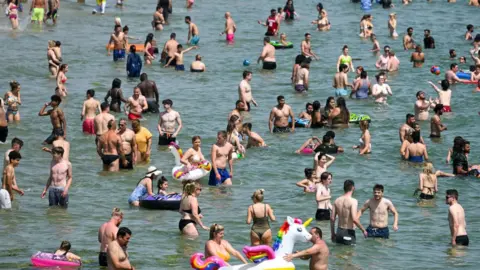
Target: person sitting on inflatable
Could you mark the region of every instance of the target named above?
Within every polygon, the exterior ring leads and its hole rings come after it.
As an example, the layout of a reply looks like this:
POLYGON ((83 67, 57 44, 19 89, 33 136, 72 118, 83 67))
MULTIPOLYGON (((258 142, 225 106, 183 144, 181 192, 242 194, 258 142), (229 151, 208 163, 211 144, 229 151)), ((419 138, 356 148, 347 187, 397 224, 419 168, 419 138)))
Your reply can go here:
POLYGON ((157 179, 157 177, 163 173, 154 166, 150 166, 149 168, 148 166, 147 172, 143 178, 139 180, 134 190, 131 194, 128 200, 129 204, 133 205, 138 207, 140 198, 146 195, 151 196, 155 195, 154 194, 152 190, 153 185, 153 181, 157 179))
POLYGON ((237 258, 245 264, 248 264, 248 261, 244 258, 240 252, 234 249, 228 241, 223 239, 225 234, 223 226, 218 224, 213 224, 210 228, 209 239, 205 245, 205 255, 207 258, 212 256, 216 256, 222 259, 223 261, 228 262, 230 259, 230 254, 237 258))
POLYGON ((80 259, 82 258, 70 252, 71 247, 71 243, 68 241, 62 241, 60 246, 58 250, 55 251, 54 255, 56 255, 65 256, 67 260, 72 261, 76 260, 78 261, 82 260, 80 259))
POLYGON ((285 33, 281 33, 280 36, 280 38, 279 43, 285 46, 288 46, 292 44, 291 42, 287 41, 287 35, 285 33))
POLYGON ((185 173, 192 170, 197 169, 205 160, 201 150, 201 137, 199 136, 193 136, 192 139, 192 148, 189 148, 181 158, 181 163, 185 165, 183 168, 185 173))
POLYGON ((168 186, 168 180, 163 176, 158 180, 157 187, 158 189, 157 194, 160 195, 166 196, 175 194, 179 194, 176 192, 167 192, 168 186))
POLYGON ((316 149, 322 143, 320 139, 318 137, 314 136, 305 141, 299 149, 295 151, 295 153, 300 154, 310 154, 314 153, 314 149, 316 149))

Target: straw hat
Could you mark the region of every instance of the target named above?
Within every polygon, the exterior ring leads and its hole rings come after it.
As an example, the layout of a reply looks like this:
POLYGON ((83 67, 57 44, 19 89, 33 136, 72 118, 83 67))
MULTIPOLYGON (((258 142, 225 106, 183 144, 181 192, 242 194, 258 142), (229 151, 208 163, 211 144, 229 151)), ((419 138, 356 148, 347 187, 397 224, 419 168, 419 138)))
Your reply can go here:
POLYGON ((155 166, 150 166, 150 168, 149 166, 145 175, 145 177, 149 177, 154 176, 152 175, 158 176, 163 173, 161 172, 163 171, 158 170, 155 166))

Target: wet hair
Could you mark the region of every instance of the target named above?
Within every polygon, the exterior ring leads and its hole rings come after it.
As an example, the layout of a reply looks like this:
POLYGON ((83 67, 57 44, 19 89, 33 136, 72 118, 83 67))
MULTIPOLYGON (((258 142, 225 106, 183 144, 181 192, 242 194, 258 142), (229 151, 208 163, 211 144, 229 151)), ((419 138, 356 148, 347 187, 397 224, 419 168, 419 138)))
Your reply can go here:
POLYGON ((171 33, 170 38, 171 39, 175 39, 176 37, 176 33, 171 33))
POLYGON ((329 176, 331 176, 333 175, 329 172, 323 172, 320 176, 320 180, 321 182, 327 180, 329 176))
POLYGON ((411 136, 412 136, 413 143, 417 143, 421 141, 420 140, 421 136, 419 131, 414 131, 411 136))
POLYGON ((360 74, 360 78, 362 79, 366 79, 368 75, 367 72, 368 71, 362 70, 360 74))
POLYGON ((410 118, 414 117, 414 115, 409 113, 407 114, 406 115, 406 120, 407 122, 410 118))
POLYGON ((169 181, 163 176, 162 175, 160 179, 158 179, 157 186, 158 190, 160 190, 162 185, 167 182, 169 181))
MULTIPOLYGON (((321 107, 321 105, 319 101, 317 100, 316 100, 311 104, 312 106, 314 111, 319 111, 321 107)), ((307 103, 307 108, 309 104, 310 103, 307 103)))
POLYGON ((11 91, 13 91, 17 89, 20 85, 21 84, 16 81, 11 81, 10 84, 11 91))
POLYGON ((122 32, 128 32, 129 31, 129 27, 126 25, 125 25, 122 30, 124 31, 122 32))
POLYGON ((255 191, 254 192, 251 198, 257 202, 263 202, 264 198, 264 194, 265 190, 263 189, 259 189, 255 191))
POLYGON ((308 179, 312 178, 313 172, 314 170, 311 168, 305 168, 304 171, 305 177, 308 179))
POLYGON ((301 64, 306 58, 305 56, 300 54, 301 55, 297 55, 295 59, 295 64, 301 64))
POLYGON ((350 114, 348 108, 346 107, 346 103, 345 98, 341 97, 338 97, 336 103, 337 101, 337 107, 339 107, 341 111, 340 113, 342 117, 343 121, 343 123, 348 124, 350 119, 350 114))
POLYGON ((131 45, 130 48, 130 53, 136 53, 136 46, 135 45, 131 45))
POLYGON ((162 104, 165 105, 167 104, 171 106, 173 105, 173 101, 170 99, 166 99, 162 101, 162 104))
POLYGON ((308 107, 311 106, 313 107, 313 104, 309 102, 307 102, 305 106, 305 109, 308 110, 308 107))
POLYGON ((363 129, 367 129, 369 128, 369 124, 368 120, 361 120, 359 123, 360 128, 363 130, 363 129))
POLYGON ((228 137, 227 136, 227 132, 223 130, 220 131, 219 132, 218 130, 217 135, 220 135, 224 138, 228 137))
POLYGON ((59 155, 63 157, 64 152, 64 148, 62 147, 53 147, 52 150, 52 154, 61 154, 59 155))
POLYGON ((475 27, 471 24, 468 24, 466 27, 468 31, 470 31, 475 27))
POLYGON ((270 43, 270 38, 268 37, 264 37, 264 42, 270 43))
POLYGON ((278 97, 277 95, 277 101, 279 101, 283 99, 285 99, 283 95, 279 95, 278 97))
POLYGON ((342 71, 343 71, 349 67, 345 64, 340 64, 339 66, 339 70, 342 71))
POLYGON ((452 196, 456 199, 454 200, 458 200, 458 195, 459 197, 458 191, 455 189, 450 189, 446 191, 446 195, 448 196, 452 196))
POLYGON ((11 151, 8 155, 8 157, 11 163, 12 160, 20 160, 22 158, 20 153, 16 151, 11 151))
POLYGON ((364 70, 363 66, 357 66, 356 69, 357 70, 361 71, 359 72, 363 71, 364 71, 364 70))
POLYGON ((330 130, 331 131, 328 131, 324 134, 332 138, 333 140, 335 137, 335 132, 330 130))
POLYGON ((442 111, 443 111, 444 105, 442 104, 436 104, 436 105, 433 110, 434 110, 435 113, 442 111))
POLYGON ((353 190, 355 185, 353 180, 345 180, 344 183, 344 192, 348 192, 353 190))
POLYGON ((252 129, 252 123, 244 123, 242 127, 248 129, 250 132, 252 129))
POLYGON ((430 29, 425 29, 424 32, 427 32, 429 35, 431 33, 430 29))
POLYGON ((322 143, 330 143, 331 137, 327 135, 324 135, 322 139, 322 143))
POLYGON ((57 95, 52 95, 51 97, 51 101, 53 102, 57 102, 55 103, 59 104, 61 103, 61 97, 57 95))
POLYGON ((61 46, 61 42, 59 41, 55 41, 55 46, 60 47, 61 46))
POLYGON ((318 227, 313 227, 312 230, 313 233, 317 234, 320 238, 321 240, 322 238, 322 230, 318 227))
POLYGON ((108 107, 109 109, 109 104, 106 102, 102 102, 100 106, 102 111, 105 111, 108 107))
POLYGON ((191 17, 189 16, 185 16, 185 20, 191 21, 191 17))
POLYGON ((90 97, 94 97, 95 95, 95 91, 92 89, 88 89, 86 92, 86 94, 90 96, 90 97))
POLYGON ((244 70, 242 75, 244 79, 249 75, 253 73, 252 72, 247 70, 244 70))
POLYGON ((450 69, 452 69, 456 67, 457 66, 459 66, 455 63, 453 63, 450 65, 450 69))
POLYGON ((68 241, 62 241, 59 249, 62 250, 66 251, 68 252, 71 248, 71 243, 68 241))
POLYGON ((384 191, 384 186, 380 184, 375 184, 373 188, 373 191, 378 190, 382 191, 383 193, 384 191))
POLYGON ((115 78, 112 82, 112 89, 115 88, 121 88, 121 84, 122 82, 119 78, 115 78))
POLYGON ((114 208, 113 209, 111 215, 112 217, 116 216, 117 217, 123 217, 123 213, 120 208, 116 207, 114 208))
POLYGON ((335 100, 336 99, 332 96, 331 96, 327 98, 326 102, 325 109, 332 109, 332 107, 330 105, 331 100, 335 100))
POLYGON ((17 144, 21 147, 23 147, 24 142, 20 139, 16 137, 14 137, 11 142, 13 148, 14 143, 15 144, 17 144))
POLYGON ((209 240, 213 240, 215 235, 215 233, 217 233, 223 231, 224 231, 224 227, 221 225, 215 223, 211 226, 210 227, 209 236, 209 240))
POLYGON ((148 76, 147 73, 143 72, 145 73, 143 73, 140 75, 140 79, 142 82, 146 80, 148 80, 148 76))
POLYGON ((192 143, 194 143, 197 139, 200 140, 201 140, 201 137, 197 135, 195 136, 193 136, 192 139, 192 143))
POLYGON ((441 83, 442 90, 447 91, 449 89, 450 85, 451 84, 447 81, 449 80, 442 80, 441 83))
POLYGON ((127 235, 132 235, 132 233, 130 229, 126 227, 120 227, 118 230, 117 235, 116 233, 117 238, 122 237, 122 238, 126 236, 127 235))

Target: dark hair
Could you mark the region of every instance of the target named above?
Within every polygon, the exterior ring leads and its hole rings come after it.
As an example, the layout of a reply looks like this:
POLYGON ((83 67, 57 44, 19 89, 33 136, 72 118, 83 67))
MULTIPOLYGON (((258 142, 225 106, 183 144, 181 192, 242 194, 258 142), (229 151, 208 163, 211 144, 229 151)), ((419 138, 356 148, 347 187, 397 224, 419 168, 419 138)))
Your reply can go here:
POLYGON ((24 142, 20 139, 16 137, 14 137, 11 142, 12 146, 15 144, 17 144, 21 147, 23 147, 24 142))
POLYGON ((123 28, 123 32, 127 31, 128 33, 129 29, 129 28, 126 24, 123 28))
POLYGON ((416 131, 412 132, 412 136, 411 134, 413 142, 416 143, 420 142, 420 140, 421 136, 419 131, 416 131))
POLYGON ((410 118, 414 117, 414 115, 409 113, 407 114, 406 115, 406 120, 407 122, 410 118))
POLYGON ((11 151, 8 155, 10 161, 15 160, 20 160, 22 158, 20 153, 16 151, 11 151))
POLYGON ((252 123, 244 123, 243 126, 243 128, 247 128, 250 132, 252 128, 252 123))
POLYGON ((182 49, 184 47, 180 44, 178 44, 177 47, 177 49, 182 49))
POLYGON ((320 181, 327 180, 329 176, 331 176, 333 175, 329 172, 323 172, 320 176, 320 181))
POLYGON ((130 48, 130 53, 136 53, 136 46, 135 45, 131 45, 130 48))
POLYGON ((442 80, 441 83, 442 90, 447 91, 450 86, 450 82, 449 84, 448 80, 442 80))
POLYGON ((422 91, 418 91, 416 94, 417 99, 422 93, 425 93, 422 91))
POLYGON ((322 230, 318 227, 314 227, 312 228, 314 233, 318 235, 320 238, 321 240, 322 238, 322 230))
POLYGON ((348 124, 350 119, 350 114, 348 108, 346 107, 346 103, 345 98, 342 97, 338 97, 336 103, 337 101, 337 107, 339 107, 341 111, 340 113, 342 116, 343 122, 344 124, 348 124))
POLYGON ((176 33, 171 33, 170 38, 170 39, 174 38, 172 39, 176 38, 176 33))
POLYGON ((160 5, 157 5, 156 10, 158 10, 162 8, 164 8, 160 5))
POLYGON ((471 24, 469 24, 466 26, 467 30, 471 30, 475 27, 471 24))
POLYGON ((121 86, 122 81, 118 78, 115 78, 112 82, 112 88, 120 88, 121 86))
POLYGON ((305 56, 300 54, 301 55, 297 55, 295 59, 295 64, 301 64, 306 58, 305 56))
POLYGON ((348 49, 348 45, 344 45, 342 49, 342 51, 346 49, 348 49))
POLYGON ((95 91, 92 89, 88 89, 86 92, 86 94, 92 97, 96 96, 95 95, 95 91))
POLYGON ((443 111, 444 105, 442 104, 436 104, 436 105, 433 110, 434 110, 435 113, 442 111, 443 111))
POLYGON ((127 235, 132 235, 132 234, 131 230, 126 227, 120 227, 117 232, 116 237, 117 235, 117 238, 126 236, 127 235))
POLYGON ((109 104, 106 102, 102 102, 100 106, 102 111, 107 110, 105 109, 109 108, 109 104))
POLYGON ((380 184, 375 184, 373 188, 373 191, 378 190, 382 190, 380 191, 384 192, 384 186, 380 184))
POLYGON ((278 97, 277 95, 277 101, 279 101, 283 99, 285 99, 283 95, 279 95, 278 97))
POLYGON ((453 63, 450 65, 450 69, 452 69, 456 67, 458 65, 455 63, 453 63))
MULTIPOLYGON (((314 111, 319 111, 321 107, 321 105, 319 101, 317 100, 316 100, 311 104, 312 106, 314 111)), ((309 104, 310 103, 307 103, 307 108, 309 104)))
POLYGON ((64 148, 62 147, 53 147, 52 150, 52 154, 61 154, 59 155, 63 157, 64 152, 64 148))
POLYGON ((332 100, 336 100, 335 99, 333 96, 329 96, 331 97, 328 97, 326 101, 325 110, 328 109, 332 109, 330 105, 330 101, 332 100))
POLYGON ((317 159, 317 161, 320 161, 323 156, 326 156, 326 154, 322 152, 319 152, 317 159))
POLYGON ((237 100, 235 104, 236 106, 237 107, 240 103, 244 102, 241 100, 237 100))
POLYGON ((271 9, 270 11, 271 13, 277 11, 275 9, 271 9))
POLYGON ((166 99, 162 101, 163 106, 164 105, 167 104, 171 106, 173 105, 173 101, 170 99, 166 99))
POLYGON ((311 168, 305 168, 304 171, 305 176, 308 180, 309 179, 312 177, 313 173, 313 169, 311 168))
POLYGON ((322 139, 322 143, 330 143, 331 137, 327 135, 324 135, 322 139))
POLYGON ((243 72, 243 76, 244 80, 249 74, 252 74, 252 72, 247 70, 244 70, 243 72))
POLYGON ((146 80, 148 80, 148 76, 147 73, 143 72, 145 73, 143 73, 140 75, 140 79, 142 82, 146 80))
POLYGON ((161 187, 165 182, 169 182, 168 181, 164 176, 160 176, 162 177, 158 179, 157 186, 157 187, 159 191, 161 187))
POLYGON ((306 38, 309 34, 311 37, 311 34, 307 32, 307 33, 304 34, 304 35, 306 38))
POLYGON ((407 30, 407 32, 411 30, 413 31, 413 28, 412 27, 408 27, 407 30))
POLYGON ((430 29, 425 29, 424 32, 427 32, 429 35, 431 33, 430 29))
POLYGON ((201 137, 197 135, 195 136, 193 136, 192 139, 192 143, 196 142, 195 141, 195 140, 200 139, 201 141, 201 137))
POLYGON ((144 45, 145 46, 149 43, 151 43, 153 41, 154 35, 153 33, 149 33, 146 37, 146 39, 144 45))
POLYGON ((185 20, 191 21, 191 17, 189 16, 185 16, 185 20))
POLYGON ((355 185, 353 180, 345 180, 344 185, 344 192, 347 192, 352 191, 355 185))
POLYGON ((458 199, 458 195, 459 197, 458 191, 455 189, 450 189, 446 191, 446 195, 449 196, 453 196, 457 201, 458 199))
POLYGON ((121 25, 115 25, 114 28, 115 31, 117 28, 121 28, 121 25))
POLYGON ((335 132, 330 130, 331 131, 328 131, 324 134, 332 138, 333 140, 335 137, 335 132))
POLYGON ((313 104, 309 102, 307 102, 305 106, 305 109, 308 110, 308 107, 311 106, 313 107, 313 104))
POLYGON ((384 45, 384 50, 389 49, 390 51, 390 46, 386 45, 385 47, 384 45))
POLYGON ((268 42, 270 42, 270 38, 268 37, 264 37, 264 42, 270 43, 268 42))
POLYGON ((360 77, 362 79, 366 79, 368 75, 367 72, 368 71, 363 70, 362 72, 361 70, 360 77))
POLYGON ((220 131, 219 132, 218 130, 217 135, 222 135, 223 138, 226 138, 227 136, 227 132, 223 130, 220 131))
POLYGON ((339 70, 342 71, 347 68, 349 67, 345 64, 340 64, 339 66, 339 70))
POLYGON ((56 95, 52 95, 51 97, 51 101, 53 102, 57 102, 57 104, 60 104, 61 102, 62 101, 60 96, 56 95))
POLYGON ((454 138, 453 145, 452 149, 453 153, 462 153, 463 151, 464 146, 465 144, 465 140, 460 136, 458 136, 454 138))
POLYGON ((68 241, 62 241, 60 247, 60 249, 64 250, 68 252, 71 248, 71 243, 68 241))

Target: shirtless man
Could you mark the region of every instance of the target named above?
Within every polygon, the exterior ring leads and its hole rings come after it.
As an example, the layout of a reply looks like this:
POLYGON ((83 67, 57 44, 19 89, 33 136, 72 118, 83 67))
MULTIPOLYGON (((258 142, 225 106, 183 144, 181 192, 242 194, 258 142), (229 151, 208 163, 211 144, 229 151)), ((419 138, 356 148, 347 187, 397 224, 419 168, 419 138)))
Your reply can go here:
POLYGON ((425 61, 425 56, 422 50, 421 46, 416 46, 415 50, 416 51, 411 54, 410 62, 413 62, 413 67, 416 68, 421 68, 423 65, 425 61))
POLYGON ((352 196, 355 189, 353 180, 346 180, 344 183, 344 195, 343 195, 336 199, 332 208, 332 213, 330 221, 331 233, 331 237, 332 241, 338 243, 347 245, 351 245, 356 243, 356 237, 354 228, 354 224, 360 229, 365 237, 367 237, 368 233, 359 221, 357 214, 358 201, 352 196), (335 234, 335 222, 338 215, 338 228, 335 234))
POLYGON ((94 121, 95 131, 96 137, 95 142, 97 145, 99 137, 108 131, 108 122, 112 120, 115 120, 115 117, 111 114, 109 113, 110 109, 109 104, 106 102, 102 102, 100 108, 101 106, 101 113, 96 116, 95 115, 94 121))
POLYGON ((456 74, 459 70, 458 66, 456 63, 452 63, 450 66, 450 70, 448 70, 445 74, 445 80, 446 80, 452 85, 456 83, 463 82, 468 82, 468 80, 461 79, 460 80, 456 74))
POLYGON ((104 267, 108 266, 107 263, 107 253, 106 253, 108 245, 112 242, 116 240, 116 236, 118 231, 118 228, 121 223, 123 219, 123 212, 118 208, 114 208, 112 212, 111 219, 103 224, 99 229, 98 234, 98 241, 100 244, 99 261, 99 265, 104 267))
POLYGON ((370 209, 370 223, 366 230, 368 234, 368 237, 381 238, 389 239, 388 216, 388 211, 392 212, 394 216, 393 230, 396 231, 398 230, 398 213, 392 202, 390 200, 383 197, 384 189, 383 185, 377 184, 373 188, 373 198, 369 199, 365 202, 363 206, 358 213, 358 220, 361 216, 367 209, 370 209))
POLYGON ((267 146, 263 139, 260 136, 260 135, 255 132, 252 131, 252 124, 250 123, 246 123, 244 124, 243 125, 243 134, 247 135, 248 137, 248 142, 246 148, 255 147, 265 147, 267 146))
POLYGON ((130 263, 128 257, 127 246, 130 240, 132 233, 127 227, 120 227, 117 232, 115 241, 110 242, 107 248, 107 262, 109 270, 119 270, 123 269, 136 270, 130 263))
POLYGON ((391 48, 387 45, 388 46, 384 46, 384 54, 381 54, 375 65, 377 69, 382 70, 388 70, 388 64, 390 60, 390 52, 391 48))
POLYGON ((348 81, 348 66, 345 64, 341 64, 340 63, 339 68, 340 71, 335 74, 334 76, 332 85, 335 90, 335 95, 338 96, 346 96, 350 93, 345 89, 348 87, 352 87, 352 86, 348 81))
POLYGON ((412 37, 413 33, 413 29, 414 28, 411 27, 407 28, 407 35, 406 33, 403 39, 403 44, 404 50, 414 49, 416 45, 412 37))
POLYGON ((98 100, 94 99, 95 92, 93 89, 89 89, 86 93, 86 98, 88 98, 84 101, 81 116, 81 120, 85 120, 83 122, 82 128, 84 133, 91 134, 95 134, 94 121, 94 119, 97 114, 97 109, 99 113, 100 112, 102 111, 100 106, 100 102, 98 100))
POLYGON ((465 34, 465 40, 473 40, 473 35, 472 35, 474 31, 474 26, 471 24, 470 24, 466 26, 467 30, 465 34))
POLYGON ((58 133, 60 134, 56 134, 55 140, 53 141, 52 146, 53 146, 52 149, 45 147, 42 148, 43 151, 47 152, 52 153, 53 148, 58 147, 60 147, 64 149, 63 158, 65 161, 69 161, 70 142, 66 141, 62 133, 58 133))
POLYGON ((116 124, 114 119, 108 121, 108 131, 101 136, 100 137, 97 144, 97 153, 101 158, 103 162, 103 171, 119 171, 119 160, 120 156, 124 167, 127 167, 127 161, 123 152, 122 145, 122 140, 120 136, 116 132, 116 124))
POLYGON ((128 119, 130 120, 141 119, 142 117, 142 112, 146 110, 148 110, 148 104, 146 98, 141 94, 141 90, 138 86, 134 88, 133 95, 129 98, 125 104, 125 114, 128 115, 128 119))
POLYGON ((4 163, 3 167, 4 169, 10 164, 9 153, 13 151, 16 151, 20 153, 20 151, 23 146, 23 142, 22 140, 17 138, 18 137, 14 137, 11 142, 11 148, 5 152, 4 159, 4 163))
POLYGON ((436 104, 434 110, 435 115, 431 117, 431 131, 430 138, 440 138, 441 136, 441 132, 442 132, 448 128, 442 124, 441 121, 440 117, 443 113, 444 108, 443 104, 436 104))
POLYGON ((406 121, 399 129, 399 137, 401 142, 403 143, 403 142, 406 138, 407 134, 408 134, 414 131, 413 127, 412 126, 414 122, 415 124, 415 117, 414 115, 409 113, 410 114, 406 114, 406 121))
POLYGON ((198 53, 195 57, 195 61, 192 62, 190 66, 190 71, 193 72, 205 72, 206 70, 206 66, 202 61, 202 56, 199 54, 198 53))
POLYGON ((275 49, 270 43, 270 38, 268 37, 264 37, 264 46, 261 54, 257 60, 257 64, 261 61, 263 61, 263 69, 269 70, 273 70, 276 69, 275 49))
POLYGON ((43 144, 52 144, 57 134, 62 133, 65 138, 67 134, 66 131, 67 123, 63 111, 59 107, 61 102, 61 98, 56 95, 52 95, 50 103, 45 103, 38 115, 41 116, 50 116, 51 123, 53 127, 53 130, 50 136, 45 140, 43 144), (45 112, 45 109, 50 106, 52 106, 52 109, 45 112))
POLYGON ((241 119, 242 117, 241 112, 245 111, 245 107, 244 103, 240 100, 237 100, 236 103, 236 108, 231 111, 228 116, 227 120, 228 122, 231 117, 231 116, 235 115, 239 117, 241 119))
POLYGON ((199 36, 199 31, 197 25, 192 22, 191 23, 191 18, 190 16, 186 16, 185 19, 185 23, 189 25, 189 28, 187 40, 187 44, 196 45, 197 45, 200 39, 199 36))
POLYGON ((475 6, 479 7, 480 5, 480 4, 479 0, 469 0, 469 5, 475 6))
POLYGON ((72 183, 72 166, 70 162, 63 159, 64 149, 60 147, 54 147, 52 150, 52 154, 53 158, 51 163, 50 174, 45 187, 41 195, 42 200, 44 198, 48 189, 49 206, 60 206, 66 208, 68 207, 69 199, 68 193, 70 187, 72 183))
POLYGON ((124 163, 120 163, 119 166, 120 169, 126 169, 133 170, 133 166, 135 165, 137 159, 136 154, 138 150, 136 145, 135 134, 132 130, 127 128, 127 120, 123 118, 119 120, 119 128, 117 132, 121 139, 121 146, 127 162, 127 166, 124 166, 124 163))
POLYGON ((46 18, 44 18, 44 22, 45 22, 49 19, 52 19, 54 25, 55 24, 56 24, 58 12, 60 5, 60 0, 48 0, 48 4, 49 10, 47 14, 46 12, 46 18))
POLYGON ((183 61, 183 54, 188 52, 191 50, 199 48, 196 46, 190 47, 182 51, 183 47, 181 44, 178 44, 177 47, 177 52, 175 52, 173 58, 169 58, 169 59, 164 67, 168 67, 175 59, 176 66, 175 64, 175 70, 178 71, 185 71, 185 69, 183 61))
POLYGON ((232 18, 230 12, 226 12, 225 15, 225 20, 226 18, 225 24, 225 28, 223 32, 220 35, 226 34, 226 41, 230 43, 233 43, 234 41, 234 35, 236 31, 236 27, 235 23, 232 18))
POLYGON ((140 75, 140 80, 141 82, 136 86, 141 90, 141 94, 146 97, 148 107, 148 111, 152 113, 158 113, 159 111, 159 92, 155 82, 151 80, 148 80, 148 76, 145 72, 140 75))
POLYGON ((277 99, 278 104, 271 110, 269 118, 269 129, 271 133, 275 132, 294 132, 296 125, 292 124, 290 128, 289 120, 288 122, 290 116, 292 122, 290 123, 295 123, 295 117, 293 111, 289 105, 285 104, 285 100, 284 96, 278 96, 277 99))
POLYGON ((177 46, 180 44, 174 39, 176 38, 176 34, 175 33, 171 33, 170 38, 165 44, 162 53, 162 59, 164 55, 166 55, 165 62, 166 63, 170 63, 170 66, 176 66, 175 54, 177 51, 177 46))
POLYGON ((124 60, 125 58, 125 52, 126 44, 128 43, 127 39, 125 35, 122 31, 122 27, 120 25, 116 25, 114 29, 114 33, 112 34, 111 34, 109 42, 107 47, 108 55, 112 54, 111 53, 110 46, 114 45, 113 46, 113 60, 115 61, 120 60, 124 60))
POLYGON ((451 242, 452 246, 460 245, 467 246, 469 245, 469 239, 466 230, 466 226, 465 213, 463 208, 458 202, 458 191, 455 189, 450 189, 446 191, 446 202, 449 206, 448 218, 451 236, 451 242))
POLYGON ((246 105, 245 111, 250 111, 251 105, 250 107, 250 103, 252 103, 257 107, 258 105, 256 101, 254 100, 252 95, 250 81, 251 83, 252 77, 252 72, 247 70, 246 69, 243 73, 243 79, 238 86, 239 100, 243 102, 244 105, 246 105))
POLYGON ((314 58, 317 60, 319 60, 318 56, 311 50, 311 35, 310 33, 306 33, 305 36, 305 41, 304 39, 301 43, 301 54, 308 58, 314 58))
POLYGON ((389 58, 387 64, 387 70, 391 72, 394 71, 398 71, 399 69, 400 62, 398 58, 396 56, 394 51, 390 51, 389 56, 389 58))
POLYGON ((166 99, 162 101, 165 111, 160 113, 159 121, 157 127, 158 132, 159 130, 159 141, 158 145, 168 145, 172 142, 176 143, 176 138, 183 127, 182 121, 179 113, 172 109, 173 101, 169 99, 166 99), (174 127, 177 125, 177 128, 174 127))
POLYGON ((208 185, 213 186, 217 186, 221 185, 228 186, 232 185, 233 173, 233 165, 232 154, 234 150, 233 145, 226 141, 227 135, 226 131, 219 131, 217 134, 217 142, 213 145, 211 149, 212 169, 210 173, 208 185), (227 162, 229 167, 230 173, 227 169, 227 162))
POLYGON ((287 254, 283 257, 286 261, 290 262, 295 258, 300 258, 304 260, 310 259, 309 270, 328 270, 328 265, 329 249, 324 240, 322 240, 322 233, 321 229, 317 227, 314 227, 309 231, 312 236, 310 240, 313 244, 313 246, 305 250, 297 252, 291 254, 287 254))
POLYGON ((32 0, 29 15, 31 15, 31 22, 32 24, 36 22, 40 25, 44 22, 44 17, 47 12, 47 0, 32 0), (33 13, 32 15, 32 11, 33 9, 33 13))
POLYGON ((9 160, 9 164, 4 167, 2 179, 2 184, 0 192, 0 209, 11 209, 11 203, 14 199, 14 195, 13 191, 15 191, 22 196, 24 195, 24 191, 17 186, 15 174, 15 169, 19 164, 21 157, 20 153, 16 151, 12 151, 8 154, 9 160))
POLYGON ((430 97, 429 101, 426 101, 425 93, 422 91, 418 91, 416 95, 417 100, 415 103, 414 107, 415 115, 415 119, 418 121, 423 121, 428 120, 429 116, 429 109, 434 107, 435 105, 434 101, 430 97))

